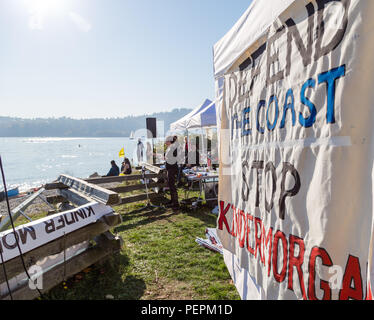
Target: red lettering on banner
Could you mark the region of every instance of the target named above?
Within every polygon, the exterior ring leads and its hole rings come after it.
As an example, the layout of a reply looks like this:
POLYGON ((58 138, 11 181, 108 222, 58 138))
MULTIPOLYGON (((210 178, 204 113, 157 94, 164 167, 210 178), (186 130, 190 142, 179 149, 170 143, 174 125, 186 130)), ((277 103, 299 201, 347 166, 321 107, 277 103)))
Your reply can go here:
MULTIPOLYGON (((287 279, 287 289, 294 291, 294 271, 296 270, 303 299, 318 300, 316 293, 316 271, 317 259, 321 260, 323 266, 330 267, 334 265, 327 251, 323 248, 317 247, 313 247, 309 256, 308 269, 308 284, 305 288, 303 267, 305 254, 306 249, 304 239, 291 234, 287 240, 285 233, 279 230, 273 235, 273 227, 269 228, 267 234, 263 222, 261 219, 243 211, 230 204, 225 205, 225 201, 220 201, 220 212, 218 222, 218 229, 223 230, 223 225, 225 225, 227 232, 234 237, 237 237, 240 248, 246 248, 251 255, 258 259, 259 252, 259 259, 263 266, 267 266, 267 273, 269 278, 272 269, 274 278, 278 283, 282 283, 287 279), (233 211, 233 216, 231 230, 226 216, 231 208, 233 211), (252 239, 251 236, 251 221, 254 228, 252 239)), ((364 299, 364 290, 359 258, 351 255, 349 255, 342 283, 342 288, 339 293, 339 299, 343 300, 352 299, 360 300, 364 299)), ((319 279, 319 287, 323 292, 323 300, 332 300, 332 292, 329 281, 319 279)), ((365 299, 372 299, 372 292, 369 284, 367 285, 365 299)))
POLYGON ((247 228, 247 220, 244 211, 240 210, 239 212, 239 216, 238 235, 240 249, 245 247, 245 243, 247 228), (244 223, 244 227, 243 229, 243 225, 244 223), (243 231, 244 229, 244 233, 243 231))
POLYGON ((271 226, 265 240, 265 235, 264 238, 264 248, 269 247, 268 250, 269 255, 268 256, 268 277, 270 277, 271 266, 271 262, 272 246, 272 237, 273 229, 271 226))
POLYGON ((225 224, 227 231, 230 232, 230 229, 227 220, 226 215, 229 210, 231 206, 229 203, 225 209, 225 205, 224 201, 220 201, 220 213, 219 217, 218 226, 219 230, 223 230, 223 224, 225 224))
POLYGON ((234 205, 232 205, 233 214, 232 225, 231 232, 230 232, 233 237, 236 237, 236 233, 237 219, 237 214, 236 210, 237 211, 234 205))
MULTIPOLYGON (((332 266, 333 264, 331 259, 326 250, 318 247, 314 247, 311 252, 309 260, 309 279, 308 292, 308 296, 310 300, 318 300, 315 290, 315 280, 316 276, 315 274, 316 260, 319 256, 322 260, 322 264, 325 266, 332 266)), ((328 282, 324 280, 320 280, 320 288, 324 291, 323 300, 331 300, 331 289, 328 282)))
POLYGON ((262 251, 262 242, 263 234, 262 229, 263 231, 262 224, 262 220, 258 218, 255 218, 255 256, 257 259, 257 252, 261 253, 260 254, 260 258, 262 263, 265 264, 265 260, 262 251), (261 232, 260 236, 258 236, 258 232, 260 228, 261 232), (258 227, 259 226, 261 227, 258 227))
POLYGON ((300 238, 292 235, 290 235, 289 242, 289 257, 288 280, 288 289, 293 290, 293 269, 295 266, 298 274, 300 286, 304 300, 307 300, 307 297, 305 289, 304 282, 302 267, 304 259, 305 247, 304 241, 300 238), (299 249, 299 252, 296 258, 295 253, 295 245, 297 245, 299 249))
POLYGON ((287 268, 287 256, 288 252, 287 248, 288 248, 287 240, 284 233, 278 230, 274 236, 273 249, 273 255, 272 259, 273 265, 273 271, 274 277, 277 282, 281 283, 285 280, 287 268), (283 251, 283 265, 280 273, 278 273, 278 254, 279 240, 281 240, 283 251))
POLYGON ((251 247, 250 246, 249 236, 250 230, 250 225, 249 221, 253 221, 253 216, 249 214, 247 214, 247 248, 250 254, 255 255, 255 252, 253 248, 251 247))
POLYGON ((342 288, 339 295, 339 300, 346 300, 350 299, 361 300, 363 299, 363 286, 359 258, 349 255, 348 261, 347 263, 345 272, 343 278, 342 288))

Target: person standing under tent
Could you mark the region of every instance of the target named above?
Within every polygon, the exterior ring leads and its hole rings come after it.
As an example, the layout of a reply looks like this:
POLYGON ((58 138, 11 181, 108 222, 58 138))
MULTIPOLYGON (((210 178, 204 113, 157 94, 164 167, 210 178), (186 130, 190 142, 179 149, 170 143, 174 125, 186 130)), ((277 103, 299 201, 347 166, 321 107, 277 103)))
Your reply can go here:
POLYGON ((188 162, 188 157, 189 149, 188 138, 186 135, 184 138, 184 152, 185 162, 183 163, 187 164, 188 162))
POLYGON ((179 209, 178 195, 176 185, 175 185, 178 172, 178 162, 179 144, 175 136, 167 136, 165 143, 167 147, 165 154, 165 164, 167 172, 167 181, 171 196, 171 201, 166 206, 174 209, 179 209))
POLYGON ((137 153, 138 163, 144 162, 143 161, 144 146, 141 140, 141 138, 138 139, 137 148, 137 153))
POLYGON ((177 150, 177 162, 178 166, 177 179, 177 185, 180 186, 181 184, 182 172, 185 166, 185 157, 184 148, 186 147, 179 143, 177 135, 172 138, 176 141, 174 143, 177 150))

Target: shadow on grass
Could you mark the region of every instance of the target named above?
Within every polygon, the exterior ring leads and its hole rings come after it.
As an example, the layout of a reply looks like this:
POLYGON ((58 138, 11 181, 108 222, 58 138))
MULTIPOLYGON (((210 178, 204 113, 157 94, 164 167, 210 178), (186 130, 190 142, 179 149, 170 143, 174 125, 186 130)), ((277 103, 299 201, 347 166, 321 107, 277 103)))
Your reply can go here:
POLYGON ((122 214, 123 224, 119 226, 114 229, 115 232, 120 232, 128 230, 142 226, 159 221, 163 220, 167 220, 171 216, 175 215, 175 212, 170 211, 164 208, 157 209, 145 212, 143 210, 139 210, 128 213, 122 214), (134 223, 126 224, 126 222, 134 219, 134 215, 142 220, 138 220, 134 223), (141 215, 140 212, 143 212, 141 215))
POLYGON ((143 296, 146 289, 146 285, 142 278, 141 279, 135 276, 131 275, 127 276, 123 282, 123 286, 125 290, 119 297, 122 300, 138 300, 143 296))
MULTIPOLYGON (((120 232, 133 229, 142 226, 159 221, 164 220, 171 222, 169 219, 170 217, 182 214, 190 216, 199 219, 206 224, 212 227, 216 224, 217 217, 211 213, 212 209, 204 204, 195 209, 191 209, 182 205, 179 210, 173 211, 164 207, 165 203, 169 200, 164 194, 151 200, 152 205, 157 206, 156 208, 147 207, 146 203, 142 204, 135 204, 132 210, 121 214, 123 223, 114 229, 115 232, 120 232), (139 208, 139 205, 143 205, 144 206, 139 208)), ((184 198, 180 197, 180 201, 184 198)))
POLYGON ((143 296, 146 289, 146 285, 144 280, 131 274, 127 275, 130 263, 128 256, 122 252, 114 255, 108 259, 94 265, 71 277, 64 283, 60 284, 51 290, 44 296, 45 300, 96 300, 115 299, 138 300, 143 296))
POLYGON ((211 208, 204 205, 203 205, 193 210, 186 209, 182 211, 188 216, 200 219, 203 222, 208 225, 215 225, 218 217, 210 212, 213 210, 211 208))

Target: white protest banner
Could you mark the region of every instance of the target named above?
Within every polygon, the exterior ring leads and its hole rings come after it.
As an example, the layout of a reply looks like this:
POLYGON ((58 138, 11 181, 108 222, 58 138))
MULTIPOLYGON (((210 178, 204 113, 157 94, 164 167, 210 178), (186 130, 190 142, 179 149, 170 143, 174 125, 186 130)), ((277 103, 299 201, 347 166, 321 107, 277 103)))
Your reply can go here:
POLYGON ((255 0, 236 26, 215 47, 215 61, 217 97, 221 94, 221 101, 217 103, 221 113, 220 140, 220 173, 218 234, 225 250, 234 256, 238 267, 248 272, 249 277, 239 277, 235 286, 245 288, 244 278, 253 280, 260 289, 263 299, 370 299, 370 277, 372 250, 374 132, 373 128, 374 76, 374 1, 359 0, 271 1, 255 0))
POLYGON ((15 233, 12 228, 0 233, 0 249, 2 253, 4 262, 20 255, 16 239, 17 239, 22 252, 25 253, 56 239, 83 227, 95 222, 102 217, 114 212, 112 208, 96 202, 92 202, 83 206, 62 213, 58 213, 15 228, 15 233))

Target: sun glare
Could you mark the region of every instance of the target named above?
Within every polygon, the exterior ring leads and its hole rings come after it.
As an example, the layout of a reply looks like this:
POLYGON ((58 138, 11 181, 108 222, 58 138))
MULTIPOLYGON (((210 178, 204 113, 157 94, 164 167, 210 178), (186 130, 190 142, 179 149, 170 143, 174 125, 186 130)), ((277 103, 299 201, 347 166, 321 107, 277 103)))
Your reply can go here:
POLYGON ((38 12, 44 14, 54 11, 57 12, 63 9, 65 1, 67 0, 27 0, 26 2, 30 10, 38 12))

